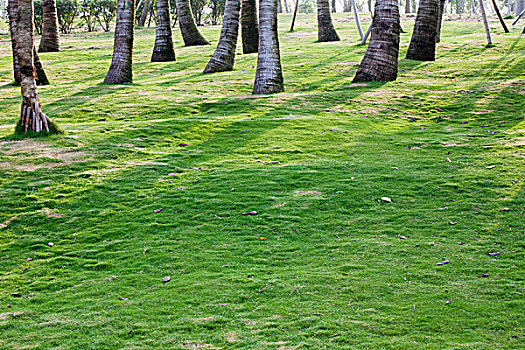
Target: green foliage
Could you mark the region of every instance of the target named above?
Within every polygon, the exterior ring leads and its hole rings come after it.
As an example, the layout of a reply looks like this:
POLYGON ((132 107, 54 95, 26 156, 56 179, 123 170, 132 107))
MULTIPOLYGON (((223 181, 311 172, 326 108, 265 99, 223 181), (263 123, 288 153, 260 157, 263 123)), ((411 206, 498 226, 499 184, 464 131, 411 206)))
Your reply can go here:
POLYGON ((199 26, 203 25, 203 17, 205 8, 208 3, 209 0, 190 0, 191 7, 192 9, 193 15, 197 24, 199 26))
MULTIPOLYGON (((357 349, 522 349, 524 341, 525 199, 524 38, 519 27, 504 35, 496 21, 491 21, 496 47, 486 49, 483 27, 478 21, 445 21, 436 62, 417 62, 404 59, 414 18, 401 23, 408 32, 401 35, 399 77, 396 82, 357 84, 350 83, 367 48, 357 44, 358 33, 354 22, 344 22, 349 14, 333 14, 342 42, 318 43, 315 14, 298 16, 295 33, 288 33, 291 15, 279 16, 279 37, 287 92, 270 96, 251 96, 257 55, 237 55, 235 71, 208 75, 201 74, 215 46, 184 47, 180 35, 174 35, 178 62, 150 63, 155 29, 143 29, 134 37, 134 84, 116 86, 101 84, 111 61, 113 36, 110 32, 62 36, 62 46, 75 48, 45 55, 45 66, 54 84, 37 89, 44 112, 66 130, 66 135, 0 144, 0 349, 357 349), (378 202, 383 195, 392 198, 392 203, 378 202), (242 216, 253 209, 258 215, 242 216)), ((20 88, 6 85, 13 78, 8 33, 2 22, 0 66, 0 137, 11 135, 20 111, 20 88)), ((205 37, 219 38, 220 26, 202 28, 205 37)))
POLYGON ((316 1, 314 0, 303 0, 305 1, 300 1, 298 9, 298 12, 308 14, 313 13, 316 9, 316 1))
POLYGON ((59 28, 61 33, 66 34, 70 34, 77 24, 76 20, 80 12, 81 7, 77 0, 57 0, 56 3, 57 9, 57 13, 59 28))
POLYGON ((208 6, 210 7, 211 11, 209 15, 209 18, 212 25, 216 25, 220 22, 220 18, 224 15, 225 4, 225 0, 210 0, 208 6))
POLYGON ((37 35, 41 35, 42 33, 43 17, 43 0, 34 0, 34 24, 35 32, 37 35))
POLYGON ((81 5, 81 9, 80 16, 87 28, 88 32, 95 31, 97 22, 103 30, 103 31, 108 32, 110 29, 110 25, 116 16, 117 6, 117 0, 82 0, 81 5))

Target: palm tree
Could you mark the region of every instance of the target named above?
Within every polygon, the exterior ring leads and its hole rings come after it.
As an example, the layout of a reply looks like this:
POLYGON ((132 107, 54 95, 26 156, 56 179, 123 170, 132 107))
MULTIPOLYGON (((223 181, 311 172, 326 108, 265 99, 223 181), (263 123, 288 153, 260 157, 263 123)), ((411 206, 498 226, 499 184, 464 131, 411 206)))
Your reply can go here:
POLYGON ((253 90, 253 94, 266 94, 280 92, 284 91, 284 87, 279 47, 277 28, 277 0, 260 0, 260 7, 259 11, 260 15, 259 28, 260 28, 258 60, 255 81, 253 90))
POLYGON ((173 45, 170 16, 170 7, 169 0, 157 0, 157 11, 156 34, 155 44, 152 55, 151 62, 159 62, 176 61, 176 57, 173 45))
POLYGON ((43 0, 43 16, 42 31, 42 35, 39 47, 39 52, 59 52, 59 38, 58 29, 57 10, 55 0, 43 0))
POLYGON ((204 45, 208 45, 209 43, 202 35, 199 31, 195 22, 191 8, 190 0, 176 0, 177 14, 179 22, 181 33, 186 46, 204 45))
POLYGON ((422 61, 435 61, 436 34, 439 12, 439 0, 420 0, 419 7, 417 13, 414 29, 406 57, 408 59, 412 59, 422 61))
POLYGON ((117 18, 115 30, 114 47, 112 62, 108 72, 103 83, 118 84, 128 83, 132 82, 132 56, 134 33, 134 0, 118 0, 117 7, 117 18))
POLYGON ((18 0, 17 27, 16 54, 20 68, 20 77, 22 100, 20 118, 16 128, 16 133, 23 134, 29 132, 43 133, 48 134, 60 132, 53 122, 42 112, 37 93, 36 78, 36 70, 34 64, 34 39, 33 4, 33 0, 18 0))
POLYGON ((352 82, 387 81, 392 81, 397 79, 400 27, 399 7, 397 0, 376 0, 374 14, 371 31, 371 36, 368 48, 352 82))
MULTIPOLYGON (((10 30, 11 39, 13 56, 13 62, 14 82, 16 85, 20 85, 21 78, 20 75, 20 66, 18 56, 16 53, 17 31, 18 0, 8 0, 8 11, 10 30)), ((46 74, 43 68, 38 56, 35 48, 33 46, 34 65, 36 69, 36 81, 37 85, 45 85, 49 84, 46 74)))
POLYGON ((242 0, 241 21, 241 27, 243 50, 243 54, 246 54, 258 52, 259 35, 258 20, 257 15, 256 0, 242 0))
POLYGON ((138 22, 138 26, 140 27, 144 27, 146 22, 147 16, 150 10, 151 4, 151 0, 146 0, 143 7, 141 15, 138 22))
POLYGON ((219 42, 217 47, 206 67, 203 73, 211 73, 225 71, 229 71, 233 69, 239 26, 240 5, 240 0, 226 0, 223 23, 219 42))
POLYGON ((318 33, 318 41, 320 42, 339 41, 340 39, 333 25, 331 17, 330 9, 330 5, 328 0, 317 0, 317 11, 318 33))
POLYGON ((438 17, 436 29, 436 43, 439 43, 441 40, 441 31, 443 16, 445 8, 445 0, 440 0, 439 4, 438 17))

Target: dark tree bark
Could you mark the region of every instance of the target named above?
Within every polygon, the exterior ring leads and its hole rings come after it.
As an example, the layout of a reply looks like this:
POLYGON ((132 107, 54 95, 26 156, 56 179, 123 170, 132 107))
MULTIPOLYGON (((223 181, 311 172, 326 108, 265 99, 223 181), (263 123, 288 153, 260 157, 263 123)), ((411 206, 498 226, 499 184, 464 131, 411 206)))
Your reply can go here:
POLYGON ((29 132, 44 133, 49 134, 59 132, 55 125, 51 121, 42 111, 37 94, 36 77, 36 70, 34 64, 34 26, 33 17, 34 13, 32 0, 19 0, 17 11, 17 29, 16 52, 20 68, 20 80, 22 99, 20 118, 16 128, 16 133, 23 134, 29 132))
POLYGON ((140 17, 138 22, 138 26, 143 27, 145 26, 145 21, 146 23, 147 16, 150 10, 151 4, 151 0, 146 0, 140 17))
POLYGON ((169 0, 157 0, 157 12, 156 35, 155 43, 151 60, 153 62, 159 62, 176 61, 176 57, 173 45, 170 16, 170 7, 169 0))
POLYGON ((405 11, 406 15, 407 13, 411 13, 411 4, 410 0, 406 0, 405 5, 405 11))
POLYGON ((445 6, 445 1, 447 0, 440 0, 438 12, 438 17, 436 29, 436 38, 435 36, 436 43, 439 43, 441 40, 441 29, 442 25, 443 17, 445 6))
POLYGON ((241 21, 241 29, 243 50, 243 54, 246 54, 258 52, 259 34, 259 30, 257 13, 256 2, 255 0, 242 0, 241 21))
POLYGON ((439 11, 439 0, 420 0, 419 7, 417 13, 414 29, 406 57, 408 59, 424 61, 435 61, 436 33, 439 11))
POLYGON ((330 9, 329 0, 317 0, 317 11, 318 33, 318 41, 320 42, 339 41, 340 39, 333 25, 331 17, 330 9))
POLYGON ((233 69, 239 27, 240 5, 241 7, 240 0, 226 0, 225 6, 223 23, 219 42, 217 47, 206 67, 203 73, 212 73, 216 72, 229 71, 233 69))
POLYGON ((190 0, 176 0, 177 14, 179 22, 181 33, 186 46, 207 45, 210 43, 201 35, 198 29, 191 9, 190 0))
POLYGON ((296 0, 295 2, 294 11, 292 19, 290 28, 290 32, 292 32, 294 31, 294 27, 297 15, 299 3, 300 0, 296 0))
POLYGON ((134 0, 118 0, 117 7, 117 18, 115 30, 114 47, 112 62, 108 72, 103 83, 116 84, 132 83, 132 57, 134 34, 134 0))
POLYGON ((336 0, 332 0, 331 3, 331 11, 332 13, 336 13, 336 0))
POLYGON ((278 0, 278 7, 277 9, 278 13, 282 13, 282 5, 281 0, 278 0))
POLYGON ((259 50, 256 75, 253 91, 253 94, 264 94, 275 93, 284 91, 284 86, 280 56, 277 26, 277 0, 260 0, 260 19, 259 26, 260 30, 259 45, 259 50))
POLYGON ((497 5, 495 0, 492 0, 492 3, 495 11, 502 26, 505 32, 505 33, 509 33, 509 30, 505 23, 503 18, 497 5))
POLYGON ((55 0, 43 0, 43 16, 42 31, 42 35, 39 47, 39 52, 59 52, 59 36, 58 29, 57 10, 55 0))
POLYGON ((371 31, 371 36, 368 48, 352 82, 387 81, 392 81, 397 79, 400 27, 399 7, 397 0, 376 0, 373 21, 371 31))
MULTIPOLYGON (((8 11, 10 30, 12 48, 13 56, 13 63, 14 83, 19 86, 21 81, 20 72, 20 67, 18 55, 16 53, 17 31, 18 2, 19 0, 8 0, 8 11)), ((36 50, 33 46, 33 59, 36 70, 36 81, 37 85, 48 85, 49 83, 48 79, 37 54, 36 50)))

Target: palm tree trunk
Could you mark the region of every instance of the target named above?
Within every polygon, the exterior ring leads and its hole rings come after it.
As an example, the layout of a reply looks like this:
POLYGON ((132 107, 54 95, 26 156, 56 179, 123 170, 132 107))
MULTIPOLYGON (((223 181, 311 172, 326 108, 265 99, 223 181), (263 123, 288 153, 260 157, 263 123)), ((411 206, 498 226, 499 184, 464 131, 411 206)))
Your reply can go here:
POLYGON ((243 54, 246 54, 258 52, 259 35, 258 20, 257 15, 256 0, 242 0, 241 21, 242 44, 243 46, 243 54))
POLYGON ((439 43, 441 40, 441 30, 443 18, 445 4, 445 0, 440 0, 439 6, 438 19, 436 29, 436 38, 435 36, 436 43, 439 43))
POLYGON ((176 57, 173 45, 170 16, 170 7, 169 0, 157 0, 157 10, 156 33, 156 38, 151 60, 153 62, 159 62, 176 61, 176 57))
POLYGON ((502 26, 505 32, 505 33, 509 33, 509 30, 505 23, 499 10, 498 6, 495 1, 496 0, 492 0, 492 3, 495 11, 502 26))
POLYGON ((387 81, 397 80, 398 62, 400 27, 399 7, 397 0, 376 0, 374 14, 369 45, 364 57, 360 65, 352 82, 387 81))
POLYGON ((240 0, 226 0, 225 6, 223 23, 219 42, 215 51, 207 65, 203 73, 210 73, 226 71, 231 71, 234 65, 235 53, 238 35, 240 10, 240 0))
POLYGON ((480 10, 480 11, 482 15, 484 25, 487 38, 487 45, 490 46, 492 45, 491 35, 490 34, 490 30, 488 24, 486 13, 484 7, 483 0, 479 0, 480 10))
POLYGON ((254 86, 253 90, 253 94, 264 94, 275 93, 284 91, 284 86, 280 56, 277 26, 277 0, 260 0, 260 19, 259 26, 260 30, 259 45, 259 50, 256 74, 254 86))
POLYGON ((144 27, 151 5, 151 0, 146 0, 142 11, 141 16, 139 19, 138 26, 143 27, 144 27))
POLYGON ((115 31, 113 56, 111 65, 103 83, 115 84, 132 83, 132 57, 134 33, 134 0, 118 0, 117 7, 117 17, 115 31))
POLYGON ((405 14, 411 13, 411 5, 410 0, 406 0, 405 5, 405 14))
MULTIPOLYGON (((20 73, 20 67, 18 55, 16 53, 17 32, 18 0, 8 0, 8 11, 10 30, 12 48, 13 56, 13 63, 14 81, 15 85, 20 85, 21 80, 20 73)), ((34 64, 36 69, 36 81, 37 85, 48 85, 49 83, 48 79, 37 54, 36 50, 37 49, 33 47, 34 64)))
POLYGON ((191 9, 190 0, 176 0, 177 14, 179 21, 180 28, 182 36, 186 46, 204 45, 208 45, 209 43, 201 34, 198 29, 191 9))
POLYGON ((416 20, 413 33, 407 53, 406 58, 423 61, 435 61, 436 33, 439 11, 439 0, 420 0, 419 7, 417 13, 416 20))
POLYGON ((57 10, 55 0, 43 0, 43 14, 42 35, 39 47, 39 52, 59 52, 59 36, 58 29, 57 10))
POLYGON ((354 15, 356 23, 361 40, 363 40, 364 36, 360 23, 358 12, 355 0, 352 0, 352 3, 354 11, 354 15))
POLYGON ((331 11, 332 13, 336 13, 337 12, 336 9, 336 0, 332 0, 331 5, 331 11))
POLYGON ((282 5, 281 0, 278 0, 278 5, 277 9, 278 13, 282 13, 282 5))
POLYGON ((297 15, 299 3, 300 0, 296 0, 295 3, 294 11, 292 19, 290 28, 290 32, 292 32, 294 31, 294 27, 297 15))
POLYGON ((330 9, 329 0, 317 0, 317 11, 318 33, 318 41, 320 42, 339 41, 340 39, 333 25, 331 17, 330 9))
POLYGON ((22 99, 20 118, 15 131, 20 134, 30 132, 43 133, 47 134, 60 132, 51 121, 42 111, 37 95, 36 74, 36 70, 34 64, 34 26, 33 17, 34 13, 32 0, 19 0, 17 12, 17 29, 16 54, 20 67, 20 80, 22 99))

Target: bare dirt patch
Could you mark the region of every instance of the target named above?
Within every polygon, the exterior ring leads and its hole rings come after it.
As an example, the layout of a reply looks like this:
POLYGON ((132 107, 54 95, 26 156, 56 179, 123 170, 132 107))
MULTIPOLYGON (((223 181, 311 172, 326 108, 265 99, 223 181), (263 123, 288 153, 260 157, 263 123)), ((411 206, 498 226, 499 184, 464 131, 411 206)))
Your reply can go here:
POLYGON ((303 195, 314 195, 318 196, 323 194, 319 192, 314 190, 305 191, 301 190, 295 191, 296 194, 303 195))
POLYGON ((191 341, 186 341, 188 342, 184 342, 181 346, 185 349, 216 349, 218 348, 213 345, 204 343, 200 343, 191 341))
POLYGON ((4 228, 8 226, 11 221, 16 219, 18 217, 14 216, 16 217, 10 217, 12 218, 8 219, 2 223, 0 224, 0 228, 4 228))

